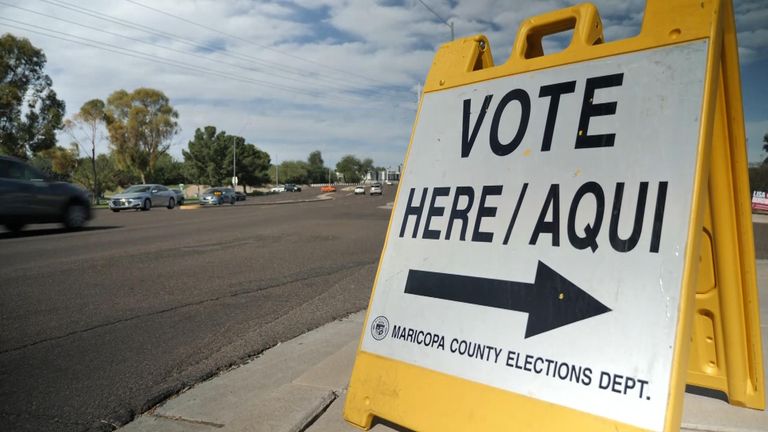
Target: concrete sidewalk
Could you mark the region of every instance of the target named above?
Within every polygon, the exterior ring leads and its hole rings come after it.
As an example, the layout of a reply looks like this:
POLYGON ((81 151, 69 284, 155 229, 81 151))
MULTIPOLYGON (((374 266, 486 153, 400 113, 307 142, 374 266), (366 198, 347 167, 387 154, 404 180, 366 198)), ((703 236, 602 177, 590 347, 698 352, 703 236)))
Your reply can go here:
MULTIPOLYGON (((175 432, 179 431, 202 432, 224 431, 241 432, 334 432, 359 430, 345 423, 342 417, 345 391, 351 371, 364 317, 364 311, 326 325, 273 348, 246 364, 200 384, 172 398, 139 417, 120 430, 127 432, 175 432)), ((686 393, 682 426, 682 431, 739 432, 768 432, 768 412, 734 407, 722 401, 686 393)), ((764 366, 768 366, 768 260, 758 260, 758 285, 760 289, 760 314, 763 343, 764 366)), ((397 430, 382 424, 376 424, 372 430, 380 432, 397 430)))

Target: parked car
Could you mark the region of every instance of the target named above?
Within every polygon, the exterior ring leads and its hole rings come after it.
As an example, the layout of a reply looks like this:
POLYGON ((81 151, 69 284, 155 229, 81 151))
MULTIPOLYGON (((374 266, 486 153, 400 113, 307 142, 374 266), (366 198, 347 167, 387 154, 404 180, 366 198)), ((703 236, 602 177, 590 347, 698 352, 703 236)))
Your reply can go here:
POLYGON ((157 184, 141 184, 131 186, 120 193, 112 196, 109 200, 109 208, 114 212, 131 209, 145 211, 149 211, 153 207, 165 207, 172 210, 176 205, 176 194, 165 186, 157 184))
POLYGON ((176 198, 176 202, 179 206, 180 205, 184 204, 185 200, 184 192, 177 188, 171 188, 170 190, 174 192, 176 198))
POLYGON ((235 191, 236 201, 245 201, 246 199, 246 194, 242 192, 239 191, 235 191))
POLYGON ((237 200, 235 192, 232 188, 226 188, 220 187, 218 188, 211 188, 204 191, 200 198, 200 204, 205 205, 220 205, 227 203, 234 205, 237 200))
POLYGON ((92 216, 88 192, 81 187, 70 183, 56 181, 46 176, 33 167, 18 159, 6 156, 0 156, 0 223, 11 231, 20 231, 26 224, 41 223, 62 223, 67 229, 74 229, 81 228, 92 216))
POLYGON ((336 187, 333 185, 325 185, 320 188, 320 191, 324 193, 331 192, 336 192, 336 187))
POLYGON ((375 183, 371 185, 370 190, 370 195, 374 195, 379 194, 377 195, 382 195, 382 187, 380 183, 375 183))
POLYGON ((355 187, 354 192, 355 195, 359 195, 360 194, 365 195, 365 189, 363 186, 359 185, 355 187))
POLYGON ((270 191, 272 193, 276 193, 285 192, 285 186, 283 185, 278 185, 276 186, 271 188, 270 191))
POLYGON ((285 184, 284 189, 288 192, 301 192, 302 188, 299 186, 295 184, 285 184))

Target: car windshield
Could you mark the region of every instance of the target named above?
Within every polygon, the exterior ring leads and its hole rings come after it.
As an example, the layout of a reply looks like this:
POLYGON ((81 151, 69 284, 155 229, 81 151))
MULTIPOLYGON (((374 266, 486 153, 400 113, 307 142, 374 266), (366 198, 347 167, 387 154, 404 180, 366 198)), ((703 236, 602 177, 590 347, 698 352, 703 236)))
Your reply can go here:
POLYGON ((220 190, 215 188, 210 188, 212 189, 208 189, 203 193, 206 194, 212 194, 216 192, 220 192, 220 190))
POLYGON ((147 192, 150 190, 150 186, 142 185, 136 185, 128 188, 123 192, 126 193, 132 193, 147 192))

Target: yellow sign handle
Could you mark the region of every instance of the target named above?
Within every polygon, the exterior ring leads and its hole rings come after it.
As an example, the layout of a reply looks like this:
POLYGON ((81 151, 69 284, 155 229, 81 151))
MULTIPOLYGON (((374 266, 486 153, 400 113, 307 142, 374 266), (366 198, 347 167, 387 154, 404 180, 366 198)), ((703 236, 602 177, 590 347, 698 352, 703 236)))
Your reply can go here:
POLYGON ((583 3, 571 7, 558 10, 529 18, 523 22, 518 32, 513 53, 512 60, 523 60, 543 56, 542 37, 573 29, 573 35, 570 45, 566 50, 572 47, 589 47, 603 42, 603 26, 597 9, 592 3, 583 3))

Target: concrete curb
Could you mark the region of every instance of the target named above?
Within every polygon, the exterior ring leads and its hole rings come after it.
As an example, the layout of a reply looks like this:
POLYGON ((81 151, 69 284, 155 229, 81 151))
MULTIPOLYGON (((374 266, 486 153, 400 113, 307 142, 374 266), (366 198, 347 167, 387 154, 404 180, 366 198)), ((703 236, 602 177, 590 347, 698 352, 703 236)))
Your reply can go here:
POLYGON ((126 432, 224 431, 275 432, 295 432, 304 431, 319 418, 346 388, 365 312, 358 312, 340 320, 335 321, 265 351, 261 356, 242 366, 225 372, 169 399, 134 420, 121 429, 126 432))

